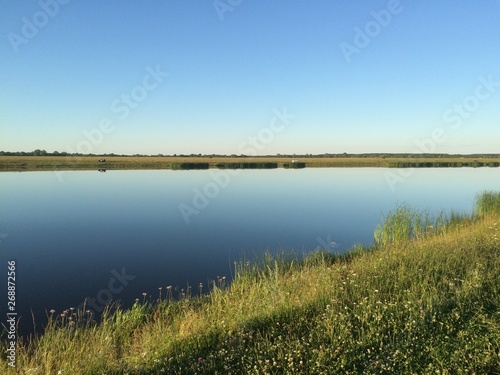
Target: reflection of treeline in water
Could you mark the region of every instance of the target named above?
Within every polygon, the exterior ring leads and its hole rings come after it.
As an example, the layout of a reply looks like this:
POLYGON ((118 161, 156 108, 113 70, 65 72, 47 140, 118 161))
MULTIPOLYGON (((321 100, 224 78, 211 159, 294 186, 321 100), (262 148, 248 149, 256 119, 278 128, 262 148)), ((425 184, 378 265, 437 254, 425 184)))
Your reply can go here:
POLYGON ((304 168, 306 167, 306 163, 302 162, 293 162, 291 163, 284 163, 283 166, 285 168, 293 168, 297 169, 300 168, 304 168))
POLYGON ((223 163, 218 163, 217 162, 216 167, 220 169, 271 169, 278 168, 278 163, 274 162, 247 162, 243 163, 231 162, 225 162, 223 163))
MULTIPOLYGON (((221 162, 214 165, 216 168, 223 169, 274 169, 278 168, 278 162, 221 162)), ((172 163, 171 168, 178 170, 201 169, 209 169, 210 165, 209 163, 184 162, 182 163, 172 163)), ((291 163, 284 163, 283 166, 285 168, 305 168, 306 163, 300 162, 293 162, 291 163)))
POLYGON ((481 162, 475 161, 473 162, 401 162, 389 163, 389 167, 398 168, 432 168, 455 167, 475 167, 473 168, 482 167, 500 167, 500 162, 481 162))
POLYGON ((185 162, 183 163, 172 163, 171 168, 174 169, 188 170, 195 169, 209 169, 209 163, 199 162, 201 163, 189 162, 185 162))

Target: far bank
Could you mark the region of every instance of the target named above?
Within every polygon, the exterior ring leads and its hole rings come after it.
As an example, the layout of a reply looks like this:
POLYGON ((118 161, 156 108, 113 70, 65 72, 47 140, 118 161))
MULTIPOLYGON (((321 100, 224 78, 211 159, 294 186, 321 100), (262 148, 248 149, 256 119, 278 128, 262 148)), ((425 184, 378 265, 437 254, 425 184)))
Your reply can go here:
POLYGON ((40 171, 83 170, 131 170, 168 169, 249 168, 349 168, 358 167, 389 168, 439 168, 474 167, 500 167, 500 158, 496 156, 487 157, 463 156, 442 156, 436 157, 409 155, 405 157, 397 156, 371 156, 365 157, 357 155, 347 156, 301 157, 263 156, 248 157, 230 156, 81 156, 73 155, 69 156, 0 156, 0 171, 40 171))

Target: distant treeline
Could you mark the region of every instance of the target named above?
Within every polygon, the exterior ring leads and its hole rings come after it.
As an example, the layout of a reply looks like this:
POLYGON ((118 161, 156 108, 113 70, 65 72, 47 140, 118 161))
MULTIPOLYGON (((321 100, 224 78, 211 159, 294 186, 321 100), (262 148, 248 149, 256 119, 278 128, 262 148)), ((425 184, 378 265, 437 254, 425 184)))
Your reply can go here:
POLYGON ((113 153, 99 154, 85 154, 55 151, 53 152, 48 152, 44 150, 37 149, 31 152, 17 151, 19 152, 4 151, 0 151, 0 156, 88 156, 111 157, 166 157, 177 157, 184 158, 188 157, 213 158, 220 158, 229 157, 233 158, 266 157, 293 158, 383 158, 427 158, 431 159, 440 158, 459 158, 463 157, 474 158, 500 158, 500 154, 450 154, 428 153, 424 154, 404 153, 358 153, 360 154, 336 153, 308 154, 285 154, 263 155, 258 156, 241 154, 239 155, 233 154, 229 155, 221 154, 153 154, 149 155, 143 154, 117 154, 113 153))

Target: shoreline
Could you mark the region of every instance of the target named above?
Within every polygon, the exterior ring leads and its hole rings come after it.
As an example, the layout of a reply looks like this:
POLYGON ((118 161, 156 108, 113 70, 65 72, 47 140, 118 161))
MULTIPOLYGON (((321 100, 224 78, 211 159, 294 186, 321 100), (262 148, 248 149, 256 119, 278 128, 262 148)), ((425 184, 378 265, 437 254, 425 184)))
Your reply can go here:
MULTIPOLYGON (((410 155, 406 157, 362 157, 358 156, 346 157, 312 157, 298 158, 275 156, 240 157, 202 156, 198 157, 192 156, 65 156, 0 156, 0 172, 47 171, 92 170, 149 170, 176 169, 216 169, 225 164, 230 166, 226 169, 234 169, 234 164, 276 164, 273 168, 293 167, 293 162, 305 163, 304 168, 422 168, 498 167, 500 163, 500 157, 473 157, 469 156, 417 157, 410 155), (179 168, 180 165, 190 165, 194 168, 179 168), (204 164, 201 168, 195 166, 204 164), (102 158, 106 162, 99 162, 102 158)), ((262 169, 260 167, 247 167, 242 168, 262 169)))

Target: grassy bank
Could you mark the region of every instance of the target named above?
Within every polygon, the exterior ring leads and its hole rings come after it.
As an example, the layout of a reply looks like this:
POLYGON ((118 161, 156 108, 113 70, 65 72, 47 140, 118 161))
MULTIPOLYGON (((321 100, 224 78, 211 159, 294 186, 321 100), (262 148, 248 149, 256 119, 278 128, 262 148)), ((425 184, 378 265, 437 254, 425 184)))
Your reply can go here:
MULTIPOLYGON (((101 169, 112 170, 157 169, 185 169, 177 167, 183 165, 196 164, 211 168, 229 168, 255 164, 266 167, 295 167, 292 162, 295 158, 275 157, 173 157, 168 156, 160 157, 156 156, 152 157, 117 156, 111 157, 89 156, 0 156, 0 171, 52 171, 75 170, 94 170, 101 169), (98 162, 105 157, 106 162, 98 162)), ((450 157, 429 158, 403 157, 360 157, 352 156, 348 157, 320 158, 316 157, 300 158, 306 167, 380 167, 409 168, 417 167, 421 168, 436 167, 492 167, 499 166, 500 158, 450 157)))
POLYGON ((300 260, 268 257, 255 262, 237 265, 235 281, 228 287, 221 279, 215 282, 209 294, 173 301, 169 290, 162 289, 161 302, 153 304, 141 299, 129 310, 117 310, 109 314, 98 324, 86 318, 85 312, 54 312, 44 335, 17 345, 17 369, 8 368, 4 355, 0 360, 0 373, 39 374, 239 374, 434 373, 498 373, 500 366, 500 193, 485 193, 477 199, 476 215, 469 217, 448 214, 435 219, 402 206, 389 215, 377 230, 377 244, 368 249, 359 246, 345 256, 320 251, 300 260))

